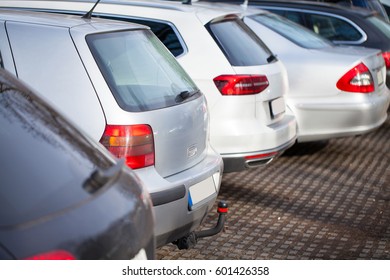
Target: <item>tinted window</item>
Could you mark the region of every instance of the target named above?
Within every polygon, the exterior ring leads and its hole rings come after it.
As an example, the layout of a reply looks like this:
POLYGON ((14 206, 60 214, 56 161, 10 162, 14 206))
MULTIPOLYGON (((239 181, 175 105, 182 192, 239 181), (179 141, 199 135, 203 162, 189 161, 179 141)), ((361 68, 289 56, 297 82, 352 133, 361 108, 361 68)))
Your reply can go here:
POLYGON ((249 66, 267 64, 267 60, 272 54, 270 50, 265 45, 239 18, 234 20, 228 20, 213 22, 208 25, 209 30, 229 61, 234 66, 249 66))
POLYGON ((118 103, 121 108, 128 111, 135 112, 145 111, 158 109, 179 104, 176 100, 177 95, 184 91, 193 92, 197 91, 195 84, 184 71, 172 55, 155 35, 151 31, 145 30, 132 31, 87 35, 87 41, 96 60, 106 80, 118 103))
POLYGON ((318 34, 332 41, 359 41, 363 37, 361 33, 352 25, 350 23, 338 18, 333 17, 325 15, 313 14, 307 14, 308 21, 313 31, 318 34))
POLYGON ((302 13, 291 11, 275 10, 269 9, 274 13, 280 15, 287 18, 288 19, 296 23, 301 25, 305 25, 305 21, 304 21, 302 13))
POLYGON ((383 34, 388 38, 386 39, 390 39, 390 24, 384 21, 379 18, 372 16, 373 17, 368 17, 367 20, 369 21, 379 29, 380 29, 383 34))
POLYGON ((0 174, 0 226, 16 224, 38 218, 74 205, 89 196, 83 188, 83 183, 97 167, 104 169, 112 165, 111 161, 58 114, 33 94, 27 91, 21 92, 9 78, 3 79, 3 70, 0 70, 0 137, 1 141, 0 150, 1 163, 0 174))
POLYGON ((175 57, 176 57, 184 53, 184 49, 180 40, 174 29, 173 29, 171 25, 165 23, 146 20, 136 19, 131 19, 131 21, 137 23, 149 26, 153 32, 163 43, 175 57))
POLYGON ((305 48, 314 49, 327 47, 331 44, 326 40, 312 32, 308 29, 303 27, 275 14, 258 14, 250 17, 254 20, 274 31, 298 45, 305 48))

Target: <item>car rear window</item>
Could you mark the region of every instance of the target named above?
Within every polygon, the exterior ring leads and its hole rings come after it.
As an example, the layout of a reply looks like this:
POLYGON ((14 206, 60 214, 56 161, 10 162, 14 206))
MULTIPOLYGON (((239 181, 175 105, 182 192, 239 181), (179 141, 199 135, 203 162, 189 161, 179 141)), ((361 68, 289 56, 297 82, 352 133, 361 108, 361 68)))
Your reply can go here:
POLYGON ((257 35, 244 24, 241 19, 235 18, 232 19, 228 19, 212 22, 207 25, 209 31, 220 47, 229 61, 234 66, 251 66, 268 64, 268 58, 272 57, 272 53, 268 48, 257 36, 257 35))
POLYGON ((172 55, 155 35, 149 30, 133 30, 122 32, 92 34, 87 36, 87 42, 103 75, 113 94, 119 106, 123 109, 130 112, 141 112, 159 109, 179 104, 177 97, 182 92, 198 92, 198 88, 172 55))
POLYGON ((113 165, 113 161, 93 145, 70 124, 33 94, 19 91, 12 83, 6 83, 0 78, 0 136, 1 140, 0 153, 2 165, 0 169, 0 226, 18 224, 45 216, 72 206, 91 196, 83 188, 83 184, 96 168, 105 169, 113 165))
POLYGON ((312 32, 310 30, 280 16, 273 14, 261 14, 250 16, 250 18, 260 23, 291 41, 296 44, 304 48, 311 49, 319 49, 331 46, 331 42, 326 40, 312 32))

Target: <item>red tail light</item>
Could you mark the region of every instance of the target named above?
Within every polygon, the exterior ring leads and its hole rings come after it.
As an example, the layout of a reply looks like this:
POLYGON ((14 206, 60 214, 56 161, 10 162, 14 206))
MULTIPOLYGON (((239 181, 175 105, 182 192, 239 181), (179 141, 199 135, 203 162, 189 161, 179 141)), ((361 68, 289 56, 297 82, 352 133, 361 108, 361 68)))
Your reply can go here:
POLYGON ((369 93, 375 91, 374 82, 372 76, 368 68, 362 63, 361 63, 356 66, 350 70, 338 81, 336 85, 339 90, 350 92, 365 93, 369 93))
POLYGON ((26 258, 24 259, 27 260, 75 260, 76 258, 70 253, 66 251, 62 250, 55 250, 57 251, 52 251, 39 254, 26 258))
POLYGON ((269 83, 267 77, 263 75, 222 75, 214 78, 214 82, 218 89, 222 95, 248 95, 257 94, 263 91, 268 87, 269 83))
POLYGON ((104 133, 100 141, 112 154, 119 158, 125 158, 128 166, 134 169, 150 166, 154 165, 155 160, 155 156, 153 134, 151 127, 148 125, 107 125, 104 133))
POLYGON ((258 159, 271 157, 276 156, 278 152, 269 152, 271 153, 267 153, 255 155, 249 156, 245 156, 245 159, 249 160, 258 159))
POLYGON ((390 52, 383 52, 382 55, 384 59, 386 67, 386 68, 390 68, 390 52))

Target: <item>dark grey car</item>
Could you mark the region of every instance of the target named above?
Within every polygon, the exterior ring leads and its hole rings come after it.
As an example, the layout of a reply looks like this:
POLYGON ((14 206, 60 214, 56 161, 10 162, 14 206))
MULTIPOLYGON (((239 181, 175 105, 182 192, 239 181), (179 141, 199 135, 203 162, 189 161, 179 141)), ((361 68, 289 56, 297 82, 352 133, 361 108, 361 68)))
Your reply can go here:
POLYGON ((0 142, 0 259, 113 259, 154 258, 155 247, 154 230, 154 219, 150 197, 136 175, 120 161, 116 160, 104 147, 84 135, 53 108, 9 74, 0 68, 0 142))

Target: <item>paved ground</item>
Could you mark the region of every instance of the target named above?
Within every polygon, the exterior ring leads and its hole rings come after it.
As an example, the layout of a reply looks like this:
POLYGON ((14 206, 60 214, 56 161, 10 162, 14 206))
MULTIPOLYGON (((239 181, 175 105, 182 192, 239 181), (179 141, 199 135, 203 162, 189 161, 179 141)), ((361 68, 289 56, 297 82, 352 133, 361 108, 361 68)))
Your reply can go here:
MULTIPOLYGON (((219 235, 203 239, 193 249, 180 251, 170 244, 157 250, 157 259, 390 259, 390 119, 379 129, 363 136, 338 139, 323 143, 309 143, 295 146, 284 155, 263 168, 250 170, 240 173, 232 173, 224 175, 219 198, 229 202, 229 214, 225 229, 219 235)), ((212 227, 217 216, 213 212, 204 227, 212 227)))

